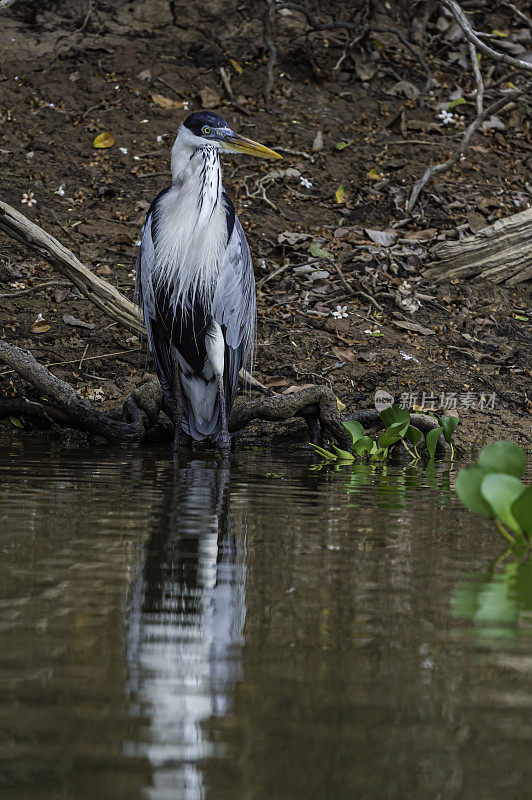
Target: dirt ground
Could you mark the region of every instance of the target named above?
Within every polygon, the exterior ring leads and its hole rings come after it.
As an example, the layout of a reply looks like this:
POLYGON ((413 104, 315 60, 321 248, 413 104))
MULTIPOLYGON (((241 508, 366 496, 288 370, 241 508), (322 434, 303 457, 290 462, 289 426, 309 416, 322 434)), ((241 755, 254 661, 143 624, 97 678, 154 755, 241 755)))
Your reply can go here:
MULTIPOLYGON (((49 231, 93 270, 132 298, 137 240, 147 206, 169 180, 169 152, 180 122, 192 111, 207 107, 218 111, 233 128, 282 152, 284 161, 268 162, 235 156, 223 160, 224 182, 250 241, 258 288, 258 323, 254 375, 277 392, 315 383, 330 385, 349 411, 373 406, 375 390, 385 390, 410 405, 458 411, 457 443, 468 449, 501 437, 532 445, 531 282, 510 289, 477 281, 432 285, 421 277, 435 244, 530 207, 532 154, 531 117, 526 104, 500 118, 502 124, 475 135, 465 161, 429 185, 413 215, 403 212, 407 192, 428 165, 447 158, 475 113, 470 70, 436 44, 425 54, 437 82, 423 109, 411 95, 424 84, 424 72, 392 35, 374 35, 357 55, 335 69, 343 51, 334 37, 314 36, 309 46, 302 18, 294 12, 278 17, 275 33, 278 55, 275 87, 268 105, 264 102, 267 57, 262 38, 262 3, 217 2, 189 4, 150 0, 127 2, 16 4, 2 16, 0 28, 0 157, 2 165, 2 199, 49 231), (456 109, 454 126, 440 119, 441 105, 458 88, 467 101, 456 109), (104 131, 114 135, 114 146, 96 150, 92 141, 104 131), (386 247, 366 231, 393 231, 386 247), (316 246, 332 256, 316 257, 316 246)), ((4 236, 0 238, 0 335, 24 348, 102 408, 115 406, 154 369, 144 343, 96 310, 50 267, 4 236)), ((22 392, 20 379, 0 369, 0 393, 22 392)), ((518 23, 487 16, 485 30, 518 23)), ((498 68, 491 75, 492 84, 506 72, 498 68)))

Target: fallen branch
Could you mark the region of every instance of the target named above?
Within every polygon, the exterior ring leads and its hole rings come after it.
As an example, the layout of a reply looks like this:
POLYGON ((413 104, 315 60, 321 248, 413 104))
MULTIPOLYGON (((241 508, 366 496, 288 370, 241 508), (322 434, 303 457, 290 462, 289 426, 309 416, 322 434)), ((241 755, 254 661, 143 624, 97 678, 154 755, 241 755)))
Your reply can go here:
POLYGON ((15 239, 46 260, 77 287, 79 291, 109 316, 123 325, 138 331, 141 326, 141 313, 138 307, 107 282, 95 275, 77 259, 75 255, 52 236, 26 217, 4 202, 0 201, 0 230, 15 239))
POLYGON ((145 435, 145 429, 138 415, 133 423, 126 423, 113 419, 94 409, 88 400, 78 397, 73 388, 52 374, 27 351, 0 340, 0 359, 35 387, 39 393, 52 401, 66 415, 67 425, 104 438, 111 443, 125 442, 133 443, 142 441, 145 435))
POLYGON ((283 421, 296 417, 302 417, 308 423, 314 419, 319 422, 322 438, 328 434, 334 438, 343 448, 351 448, 351 438, 342 424, 342 419, 338 411, 336 398, 333 392, 324 386, 315 386, 290 395, 277 394, 267 398, 259 398, 241 403, 234 407, 228 424, 230 432, 237 432, 254 420, 283 421))
POLYGON ((528 209, 522 212, 500 220, 461 240, 444 242, 433 249, 432 254, 436 261, 428 265, 428 269, 424 273, 424 277, 436 282, 477 277, 497 283, 504 283, 510 287, 532 279, 532 210, 528 209))
POLYGON ((441 174, 450 170, 458 161, 468 148, 471 137, 482 124, 486 120, 513 100, 532 90, 532 80, 522 87, 507 93, 497 101, 492 104, 476 117, 466 130, 458 147, 452 155, 444 162, 428 167, 421 179, 417 181, 413 188, 406 206, 406 211, 411 212, 415 206, 421 192, 434 175, 441 174))

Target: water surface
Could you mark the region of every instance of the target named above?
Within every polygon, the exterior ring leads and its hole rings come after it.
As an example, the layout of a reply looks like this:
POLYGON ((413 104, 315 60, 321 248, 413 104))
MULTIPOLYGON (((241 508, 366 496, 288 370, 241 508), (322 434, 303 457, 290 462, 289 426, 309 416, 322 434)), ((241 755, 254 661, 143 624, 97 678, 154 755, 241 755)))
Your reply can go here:
POLYGON ((185 460, 177 472, 165 448, 134 452, 110 448, 69 450, 54 444, 23 443, 0 449, 0 632, 0 794, 7 800, 116 800, 142 798, 153 800, 326 800, 430 798, 495 798, 520 794, 532 776, 529 757, 532 740, 532 568, 492 566, 504 548, 486 520, 478 520, 460 506, 450 488, 454 476, 443 470, 357 466, 336 471, 310 469, 309 454, 235 454, 229 471, 207 457, 185 460))

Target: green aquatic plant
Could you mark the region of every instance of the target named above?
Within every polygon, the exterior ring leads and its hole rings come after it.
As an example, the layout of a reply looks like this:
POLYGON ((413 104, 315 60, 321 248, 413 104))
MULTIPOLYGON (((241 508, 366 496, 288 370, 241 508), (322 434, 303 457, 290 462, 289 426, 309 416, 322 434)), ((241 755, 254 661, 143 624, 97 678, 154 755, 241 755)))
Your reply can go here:
MULTIPOLYGON (((386 429, 375 440, 365 433, 363 426, 358 421, 350 420, 342 423, 351 436, 352 444, 352 452, 337 447, 333 442, 330 450, 311 443, 311 445, 320 456, 330 462, 351 463, 364 456, 375 461, 383 461, 387 459, 390 448, 399 443, 406 449, 413 459, 420 459, 419 447, 424 435, 419 429, 411 424, 410 411, 406 408, 396 404, 382 410, 379 415, 386 429)), ((433 461, 440 435, 451 445, 451 458, 454 453, 451 442, 452 436, 458 424, 458 417, 443 417, 438 420, 439 426, 428 433, 424 440, 425 450, 433 461)))
POLYGON ((516 544, 516 537, 528 539, 532 533, 532 485, 526 486, 522 481, 526 466, 526 458, 524 450, 518 445, 512 442, 504 440, 487 445, 481 452, 476 463, 461 469, 457 475, 455 483, 456 492, 464 505, 478 515, 493 520, 499 531, 511 545, 516 544))

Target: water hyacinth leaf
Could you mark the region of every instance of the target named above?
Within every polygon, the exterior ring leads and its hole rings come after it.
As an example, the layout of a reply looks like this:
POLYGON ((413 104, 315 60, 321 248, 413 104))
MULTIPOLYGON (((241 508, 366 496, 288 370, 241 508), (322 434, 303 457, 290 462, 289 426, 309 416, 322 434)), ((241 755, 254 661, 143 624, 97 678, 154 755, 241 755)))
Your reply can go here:
POLYGON ((439 427, 432 430, 426 435, 425 442, 427 450, 429 454, 430 459, 434 459, 439 438, 443 430, 439 427))
POLYGON ((358 422, 354 420, 342 421, 343 427, 348 431, 351 437, 353 444, 362 437, 364 436, 364 429, 362 425, 358 422))
POLYGON ((523 476, 526 466, 526 457, 522 447, 512 442, 503 440, 494 443, 488 444, 481 452, 478 459, 478 463, 487 473, 491 472, 504 473, 515 477, 519 479, 523 476))
POLYGON ((473 464, 460 470, 456 476, 455 489, 462 503, 468 508, 475 513, 486 518, 491 519, 495 516, 490 504, 484 498, 481 493, 481 486, 487 473, 477 464, 473 464))
POLYGON ((336 460, 337 456, 332 452, 328 451, 321 447, 310 442, 310 445, 318 454, 327 459, 332 460, 336 460))
POLYGON ((511 512, 513 516, 528 535, 532 535, 532 484, 531 486, 526 487, 520 496, 513 503, 511 507, 511 512))
POLYGON ((379 446, 383 448, 387 448, 401 439, 409 426, 409 421, 404 421, 402 422, 397 422, 391 425, 379 436, 378 441, 379 446))
POLYGON ((317 258, 325 258, 329 260, 333 261, 334 259, 333 255, 328 251, 321 248, 315 244, 310 244, 309 251, 311 255, 317 258))
POLYGON ((409 425, 405 434, 405 438, 410 442, 416 447, 420 441, 422 437, 422 432, 417 428, 413 426, 409 425))
POLYGON ((455 430, 459 423, 459 419, 454 416, 446 416, 440 418, 439 422, 442 429, 444 437, 446 442, 450 444, 452 439, 452 436, 455 430))
POLYGON ((390 427, 392 424, 400 422, 410 422, 410 414, 407 408, 402 407, 398 404, 394 404, 384 409, 380 412, 380 416, 386 427, 390 427))
POLYGON ((364 453, 372 453, 374 448, 376 449, 375 443, 371 437, 367 436, 363 436, 353 443, 353 448, 354 452, 361 456, 364 453))
POLYGON ((354 461, 354 458, 352 454, 340 448, 333 444, 332 446, 339 459, 343 461, 354 461))
POLYGON ((515 532, 521 532, 521 527, 519 523, 513 515, 511 509, 513 504, 520 496, 524 491, 524 486, 518 478, 508 474, 491 472, 485 476, 481 484, 480 489, 482 496, 489 504, 501 522, 515 532))
POLYGON ((97 149, 103 149, 111 147, 115 144, 115 139, 112 133, 108 132, 104 132, 95 137, 93 143, 93 147, 97 149))

